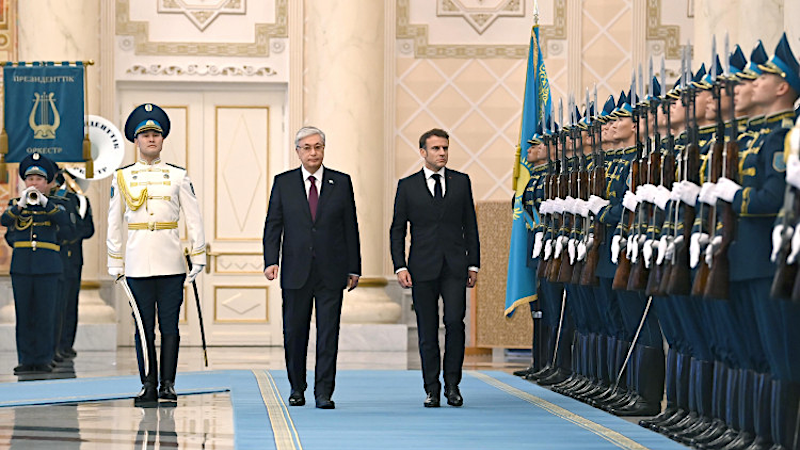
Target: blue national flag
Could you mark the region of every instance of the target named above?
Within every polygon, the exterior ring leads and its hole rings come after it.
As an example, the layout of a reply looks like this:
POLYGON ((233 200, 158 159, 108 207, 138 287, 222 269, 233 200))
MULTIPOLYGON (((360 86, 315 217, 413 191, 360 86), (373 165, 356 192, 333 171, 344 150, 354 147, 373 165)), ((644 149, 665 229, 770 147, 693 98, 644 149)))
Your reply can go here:
POLYGON ((527 235, 526 222, 529 226, 540 223, 538 215, 534 209, 534 217, 530 217, 523 208, 522 197, 533 170, 532 166, 527 162, 527 140, 533 136, 538 124, 544 124, 545 118, 550 115, 551 107, 550 88, 540 47, 538 23, 532 27, 529 53, 519 142, 516 146, 513 187, 515 191, 512 228, 509 251, 505 308, 505 317, 511 317, 517 307, 527 304, 537 299, 536 282, 536 267, 529 267, 526 263, 531 256, 527 254, 527 235))
POLYGON ((4 113, 5 128, 8 136, 8 153, 4 159, 8 162, 19 162, 31 153, 38 152, 57 162, 84 162, 83 151, 84 125, 84 68, 81 63, 77 65, 48 63, 19 64, 7 63, 3 68, 4 92, 5 96, 4 113))

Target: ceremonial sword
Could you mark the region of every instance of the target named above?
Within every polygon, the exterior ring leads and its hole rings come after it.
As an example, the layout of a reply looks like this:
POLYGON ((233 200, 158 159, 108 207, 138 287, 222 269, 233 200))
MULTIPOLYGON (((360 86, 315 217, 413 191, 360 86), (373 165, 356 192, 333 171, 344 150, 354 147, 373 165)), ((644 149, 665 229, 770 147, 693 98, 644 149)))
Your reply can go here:
POLYGON ((128 301, 133 313, 135 323, 140 339, 141 352, 143 356, 144 370, 146 379, 149 374, 149 362, 147 340, 141 316, 134 297, 127 282, 127 280, 124 274, 119 274, 115 280, 115 283, 119 283, 123 288, 128 298, 128 301))
MULTIPOLYGON (((204 329, 204 324, 202 315, 201 302, 200 302, 198 290, 195 279, 193 279, 191 283, 193 288, 194 295, 196 302, 200 328, 200 332, 201 336, 205 367, 208 367, 207 347, 206 343, 206 339, 204 329)), ((191 273, 193 265, 191 261, 188 248, 184 252, 188 267, 191 273)))

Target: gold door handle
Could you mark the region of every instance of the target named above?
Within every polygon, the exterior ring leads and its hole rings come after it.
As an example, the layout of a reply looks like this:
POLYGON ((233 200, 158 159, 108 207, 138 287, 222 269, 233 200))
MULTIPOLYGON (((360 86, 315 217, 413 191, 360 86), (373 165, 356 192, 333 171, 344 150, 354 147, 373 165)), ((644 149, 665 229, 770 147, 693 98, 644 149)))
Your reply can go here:
POLYGON ((219 253, 215 253, 211 251, 211 247, 210 244, 206 244, 206 260, 205 273, 208 274, 212 271, 210 270, 211 264, 211 256, 215 257, 220 255, 219 253))

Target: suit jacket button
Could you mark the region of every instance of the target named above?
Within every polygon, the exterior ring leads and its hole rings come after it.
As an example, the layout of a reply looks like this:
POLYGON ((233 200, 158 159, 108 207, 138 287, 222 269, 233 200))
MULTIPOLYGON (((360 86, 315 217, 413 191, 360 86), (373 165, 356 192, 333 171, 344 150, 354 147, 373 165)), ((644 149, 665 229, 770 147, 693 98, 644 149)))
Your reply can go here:
POLYGON ((312 232, 316 232, 316 227, 312 227, 312 232))

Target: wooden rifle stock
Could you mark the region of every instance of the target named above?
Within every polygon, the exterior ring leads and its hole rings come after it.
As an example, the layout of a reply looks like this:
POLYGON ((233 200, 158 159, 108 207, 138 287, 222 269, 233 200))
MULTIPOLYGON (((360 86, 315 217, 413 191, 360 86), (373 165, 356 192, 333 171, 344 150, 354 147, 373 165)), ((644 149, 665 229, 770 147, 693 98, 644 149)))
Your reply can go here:
MULTIPOLYGON (((791 236, 787 239, 783 239, 781 247, 777 259, 778 266, 771 286, 770 297, 780 299, 791 299, 794 293, 795 280, 798 273, 798 266, 797 262, 788 265, 787 258, 791 250, 791 236)), ((784 233, 787 226, 796 225, 796 213, 800 204, 800 196, 797 189, 787 184, 786 195, 791 197, 787 199, 792 208, 792 211, 784 211, 784 233)))
MULTIPOLYGON (((691 274, 689 248, 692 228, 695 218, 695 208, 685 203, 681 203, 677 207, 683 206, 683 218, 682 222, 683 226, 683 241, 679 246, 675 245, 675 260, 670 275, 667 291, 668 295, 689 295, 691 292, 691 274)), ((687 157, 685 178, 689 181, 696 183, 699 181, 699 148, 696 142, 689 142, 685 149, 687 157)))
MULTIPOLYGON (((599 217, 594 217, 593 222, 593 244, 588 248, 583 268, 581 272, 580 284, 587 286, 599 286, 599 279, 596 275, 596 271, 600 256, 599 247, 604 240, 605 230, 605 225, 600 221, 599 217)), ((593 172, 592 194, 598 196, 602 197, 605 190, 605 179, 606 177, 603 157, 597 159, 595 168, 593 172)))
MULTIPOLYGON (((577 174, 578 182, 577 197, 584 201, 588 200, 588 184, 589 180, 588 167, 584 163, 584 170, 582 170, 577 174)), ((580 284, 583 268, 585 264, 585 260, 578 260, 576 256, 576 259, 572 269, 572 275, 570 283, 576 285, 580 284)), ((586 235, 577 241, 580 243, 584 238, 588 238, 589 229, 584 229, 584 217, 576 214, 576 219, 579 223, 575 223, 575 229, 578 230, 579 235, 581 231, 586 235)))
MULTIPOLYGON (((720 245, 714 252, 712 261, 713 263, 708 277, 706 289, 704 293, 706 297, 717 299, 729 299, 730 267, 728 255, 730 247, 736 236, 736 229, 737 217, 731 204, 723 201, 717 201, 722 208, 722 241, 720 245)), ((725 147, 725 177, 732 180, 738 180, 739 149, 737 140, 730 140, 725 147)), ((731 126, 736 127, 735 121, 731 126)))
MULTIPOLYGON (((662 296, 666 295, 666 283, 661 283, 668 275, 668 271, 671 266, 670 262, 665 259, 660 265, 656 264, 654 259, 652 264, 645 292, 646 296, 662 296)), ((664 155, 662 159, 661 170, 661 185, 668 188, 672 186, 675 177, 674 160, 674 156, 671 152, 664 155)), ((665 216, 665 221, 670 218, 665 216)), ((657 214, 654 210, 654 216, 657 214)))
MULTIPOLYGON (((709 182, 716 183, 720 176, 722 169, 723 137, 717 137, 711 148, 707 163, 710 164, 710 171, 709 182)), ((697 270, 692 287, 691 294, 695 296, 701 296, 705 295, 710 269, 703 254, 701 254, 697 270)), ((708 233, 709 239, 713 239, 716 229, 716 206, 704 205, 703 209, 707 209, 707 221, 709 228, 708 233)))
MULTIPOLYGON (((643 253, 640 249, 637 259, 632 268, 627 287, 628 291, 642 291, 646 289, 650 271, 645 265, 643 253)), ((646 174, 640 177, 643 181, 643 184, 648 183, 654 185, 658 184, 657 175, 659 171, 660 161, 658 157, 658 152, 654 151, 649 155, 648 164, 649 179, 645 179, 646 174)), ((643 216, 644 230, 639 229, 646 235, 648 230, 647 224, 651 223, 652 216, 654 213, 654 208, 652 204, 643 201, 639 208, 644 208, 642 212, 643 216)), ((633 245, 639 245, 635 241, 633 245)))
MULTIPOLYGON (((568 242, 562 252, 561 263, 557 277, 557 281, 561 283, 570 283, 573 276, 573 266, 570 262, 568 251, 568 242)), ((566 217, 565 225, 566 235, 568 239, 573 236, 579 227, 575 215, 569 213, 565 213, 566 217)), ((568 196, 572 196, 574 198, 578 198, 577 190, 578 178, 577 167, 573 167, 569 174, 568 196)), ((579 164, 577 158, 574 163, 575 165, 579 164)))
MULTIPOLYGON (((556 258, 555 246, 552 254, 547 277, 549 282, 558 282, 558 279, 564 253, 563 249, 556 258)), ((567 185, 569 180, 569 173, 563 173, 558 176, 558 182, 557 197, 564 199, 566 196, 567 185)), ((553 242, 557 246, 558 237, 562 236, 564 228, 565 228, 567 215, 562 212, 557 229, 553 229, 555 230, 553 242)), ((566 170, 566 166, 563 166, 562 171, 566 170)))
MULTIPOLYGON (((546 175, 544 184, 545 188, 545 199, 550 201, 553 197, 553 182, 555 175, 548 168, 548 174, 546 175)), ((539 263, 537 270, 537 278, 546 278, 547 276, 549 264, 550 260, 542 257, 539 263)), ((552 227, 554 223, 554 215, 550 212, 548 215, 549 219, 546 219, 548 223, 544 225, 544 235, 546 236, 549 227, 552 227)), ((544 255, 544 248, 542 251, 542 256, 544 255)), ((543 242, 544 245, 547 242, 543 242)))
MULTIPOLYGON (((625 251, 621 250, 618 257, 618 266, 612 284, 612 289, 617 290, 626 290, 631 270, 631 263, 627 256, 625 251)), ((631 191, 635 192, 637 184, 639 181, 640 161, 637 157, 630 165, 631 191)), ((627 213, 628 221, 627 226, 623 225, 624 229, 630 234, 635 221, 635 212, 623 211, 625 216, 627 213)), ((628 237, 621 234, 621 239, 625 239, 628 237)))

